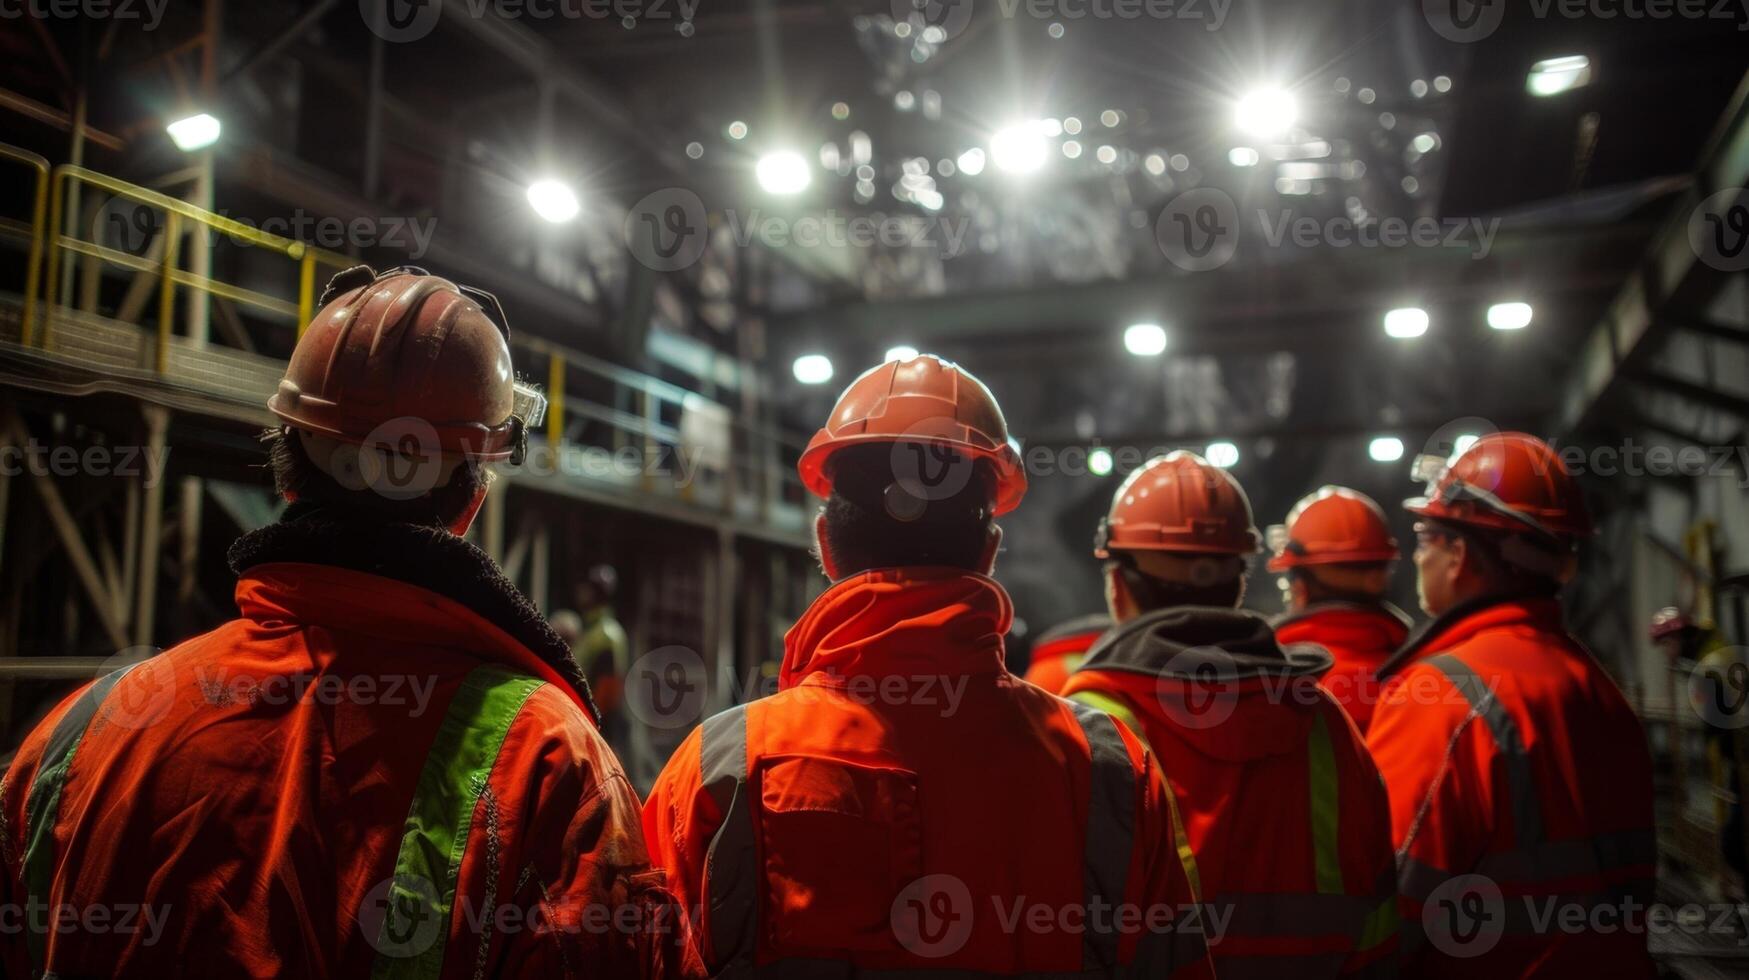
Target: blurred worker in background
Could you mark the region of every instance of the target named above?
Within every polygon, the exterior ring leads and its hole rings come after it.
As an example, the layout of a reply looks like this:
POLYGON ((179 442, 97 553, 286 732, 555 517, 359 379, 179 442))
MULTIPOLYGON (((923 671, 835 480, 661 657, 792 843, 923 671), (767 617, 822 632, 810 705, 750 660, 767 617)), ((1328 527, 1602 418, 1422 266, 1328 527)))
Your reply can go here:
POLYGON ((577 589, 580 629, 572 648, 573 656, 590 684, 610 741, 617 746, 624 743, 623 721, 619 708, 623 693, 624 679, 629 669, 629 646, 626 633, 614 614, 613 602, 617 592, 618 574, 611 565, 597 564, 589 568, 577 589))
POLYGON ((1428 481, 1428 495, 1405 503, 1419 518, 1414 558, 1422 607, 1433 617, 1378 673, 1388 682, 1367 737, 1390 794, 1405 909, 1409 960, 1421 976, 1652 976, 1645 924, 1655 870, 1651 762, 1641 726, 1616 685, 1564 625, 1558 591, 1575 569, 1577 542, 1592 532, 1580 489, 1552 448, 1530 435, 1498 432, 1479 439, 1449 466, 1441 457, 1421 457, 1414 474, 1428 481))
POLYGON ((1248 561, 1261 548, 1249 501, 1230 473, 1182 450, 1149 462, 1122 483, 1096 537, 1095 556, 1104 561, 1108 607, 1118 626, 1101 638, 1065 685, 1065 697, 1106 709, 1147 740, 1179 801, 1202 895, 1223 922, 1211 950, 1220 976, 1329 977, 1392 972, 1398 943, 1389 814, 1383 788, 1358 732, 1317 680, 1330 664, 1329 654, 1315 647, 1283 648, 1264 616, 1236 608, 1243 600, 1248 561))
POLYGON ((1297 502, 1284 523, 1270 527, 1268 544, 1274 552, 1266 568, 1283 574, 1285 613, 1274 620, 1277 639, 1284 644, 1311 643, 1324 647, 1333 657, 1333 666, 1320 682, 1346 710, 1364 735, 1378 699, 1379 684, 1373 673, 1406 639, 1411 624, 1407 615, 1385 599, 1399 548, 1378 505, 1371 498, 1348 488, 1327 486, 1297 502))
POLYGON ((847 976, 901 969, 1077 975, 1207 976, 1207 956, 1186 871, 1173 844, 1169 792, 1138 742, 1104 713, 1055 698, 1005 672, 1003 640, 1013 616, 1008 595, 989 577, 1002 535, 993 519, 1017 506, 1027 482, 998 405, 984 385, 957 365, 926 355, 879 365, 850 384, 799 460, 802 482, 827 501, 816 520, 819 559, 832 583, 787 635, 778 693, 712 717, 686 739, 658 780, 644 808, 646 834, 689 908, 700 908, 707 964, 715 970, 767 969, 795 976, 847 976))
POLYGON ((1113 623, 1106 613, 1096 613, 1076 618, 1056 626, 1042 634, 1032 648, 1030 662, 1024 676, 1027 681, 1051 693, 1060 693, 1069 675, 1079 666, 1094 643, 1113 623))
POLYGON ((46 924, 5 947, 7 976, 489 976, 668 975, 698 971, 682 916, 647 860, 634 796, 596 728, 587 684, 562 642, 487 555, 462 539, 486 495, 493 463, 518 459, 541 397, 514 386, 507 327, 494 299, 418 270, 353 268, 334 278, 268 406, 283 424, 268 435, 275 484, 290 505, 278 522, 246 535, 231 548, 241 618, 85 687, 58 706, 26 740, 0 789, 0 904, 48 910, 46 924), (57 909, 137 910, 141 928, 67 931, 57 909), (584 928, 604 907, 637 924, 631 929, 584 928), (524 929, 493 928, 510 907, 524 929))

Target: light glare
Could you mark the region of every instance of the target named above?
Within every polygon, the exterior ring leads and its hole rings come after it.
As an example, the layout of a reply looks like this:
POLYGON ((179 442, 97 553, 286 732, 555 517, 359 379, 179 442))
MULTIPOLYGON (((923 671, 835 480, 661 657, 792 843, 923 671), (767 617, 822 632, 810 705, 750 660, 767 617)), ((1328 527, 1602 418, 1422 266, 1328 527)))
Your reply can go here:
POLYGON ((1124 335, 1124 345, 1131 354, 1138 356, 1155 356, 1163 353, 1167 346, 1167 336, 1162 326, 1152 323, 1137 323, 1126 328, 1124 335))
POLYGON ((167 133, 178 148, 186 152, 192 152, 212 145, 221 137, 222 125, 218 119, 208 113, 200 113, 173 121, 166 126, 167 133))
POLYGON ((756 164, 756 176, 759 184, 766 192, 776 195, 793 195, 806 189, 812 180, 808 162, 798 153, 786 149, 763 155, 756 164))
POLYGON ((534 182, 527 188, 527 200, 538 216, 551 223, 563 223, 573 220, 580 212, 580 203, 574 191, 564 182, 554 179, 542 179, 534 182))
POLYGON ((884 356, 884 361, 907 361, 918 357, 920 353, 917 348, 907 345, 899 345, 888 349, 884 356))
POLYGON ((1257 138, 1266 138, 1279 135, 1294 125, 1298 114, 1297 102, 1288 91, 1278 88, 1265 88, 1252 91, 1241 98, 1236 107, 1234 121, 1240 131, 1257 138))
POLYGON ((997 167, 1009 173, 1024 174, 1034 172, 1043 166, 1046 160, 1048 148, 1040 125, 1036 122, 1026 122, 1005 127, 994 134, 990 144, 990 156, 997 167))
POLYGON ((1404 453, 1404 445, 1401 439, 1394 436, 1381 436, 1371 440, 1368 449, 1370 458, 1376 462, 1387 463, 1400 460, 1404 453))
POLYGON ((1237 444, 1227 441, 1218 441, 1209 444, 1206 449, 1205 457, 1210 464, 1222 468, 1230 468, 1239 462, 1240 454, 1237 444))
POLYGON ((834 369, 829 357, 819 354, 808 354, 797 357, 793 363, 792 370, 795 379, 802 384, 815 385, 826 383, 833 377, 834 369))
POLYGON ((1487 322, 1492 329, 1505 331, 1522 329, 1530 324, 1534 312, 1529 304, 1521 302, 1509 302, 1492 305, 1487 312, 1487 322))
POLYGON ((1387 335, 1393 338, 1404 339, 1419 337, 1426 333, 1429 325, 1429 318, 1427 312, 1419 308, 1410 307, 1391 310, 1384 316, 1384 329, 1387 335))
POLYGON ((1104 448, 1095 448, 1089 451, 1087 461, 1087 469, 1092 475, 1102 477, 1110 474, 1113 468, 1113 457, 1110 451, 1104 448))
POLYGON ((1543 60, 1535 63, 1531 68, 1527 80, 1527 89, 1533 96, 1548 97, 1582 87, 1590 81, 1591 67, 1588 57, 1581 55, 1572 55, 1543 60))

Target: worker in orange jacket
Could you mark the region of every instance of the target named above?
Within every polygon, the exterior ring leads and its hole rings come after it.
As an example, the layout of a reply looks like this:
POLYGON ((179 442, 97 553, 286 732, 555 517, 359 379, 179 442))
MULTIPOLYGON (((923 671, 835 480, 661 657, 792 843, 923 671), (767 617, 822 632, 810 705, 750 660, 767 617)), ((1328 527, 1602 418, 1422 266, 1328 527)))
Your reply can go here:
POLYGON ((1106 613, 1095 613, 1069 620, 1042 633, 1032 648, 1030 661, 1024 676, 1024 680, 1052 693, 1060 693, 1069 675, 1079 666, 1094 643, 1113 624, 1106 613))
POLYGON ((1381 689, 1374 672, 1405 641, 1411 624, 1407 615, 1384 598, 1400 550, 1377 503, 1363 494, 1345 487, 1327 486, 1297 502, 1283 524, 1270 526, 1267 537, 1273 553, 1267 564, 1268 571, 1281 573, 1286 612, 1273 620, 1278 640, 1284 644, 1311 643, 1324 647, 1333 657, 1333 666, 1320 682, 1343 706, 1362 733, 1366 732, 1381 689))
POLYGON ((659 777, 644 807, 645 833, 688 907, 699 909, 708 967, 733 975, 866 976, 894 970, 936 970, 960 975, 1209 976, 1204 925, 1172 836, 1173 800, 1140 742, 1104 713, 1050 696, 1004 670, 1003 637, 1014 615, 1006 592, 989 576, 1002 535, 993 519, 1019 504, 1027 482, 999 407, 985 386, 956 364, 925 355, 872 368, 849 386, 798 462, 803 483, 826 501, 815 524, 821 566, 832 583, 788 633, 776 694, 716 714, 688 736, 659 777))
POLYGON ((1439 456, 1417 460, 1416 478, 1428 480, 1428 495, 1405 504, 1418 517, 1415 562, 1422 607, 1434 618, 1380 669, 1387 686, 1367 738, 1388 787, 1400 867, 1408 953, 1420 977, 1653 976, 1645 932, 1656 862, 1651 761, 1641 725, 1613 681, 1564 626, 1558 590, 1574 571, 1576 544, 1592 530, 1579 487, 1550 446, 1527 434, 1500 433, 1483 436, 1448 466, 1439 456))
POLYGON ((283 424, 269 435, 275 481, 291 505, 279 521, 242 537, 231 550, 240 618, 85 686, 54 708, 24 742, 0 786, 0 908, 24 911, 0 949, 6 976, 471 978, 701 975, 684 914, 647 860, 633 792, 597 730, 587 685, 563 643, 487 555, 461 538, 485 497, 492 463, 517 458, 540 397, 514 385, 507 327, 494 299, 414 269, 375 275, 362 266, 337 275, 268 406, 283 424))
POLYGON ((1331 661, 1319 647, 1283 648, 1264 617, 1240 609, 1249 557, 1261 549, 1248 498, 1232 475, 1189 452, 1174 452, 1137 470, 1120 486, 1096 539, 1095 556, 1104 561, 1107 601, 1117 626, 1100 639, 1065 685, 1065 697, 1110 711, 1152 747, 1179 802, 1202 893, 1212 910, 1212 953, 1219 976, 1387 976, 1394 971, 1398 928, 1388 810, 1383 788, 1358 732, 1335 700, 1316 683, 1331 661))

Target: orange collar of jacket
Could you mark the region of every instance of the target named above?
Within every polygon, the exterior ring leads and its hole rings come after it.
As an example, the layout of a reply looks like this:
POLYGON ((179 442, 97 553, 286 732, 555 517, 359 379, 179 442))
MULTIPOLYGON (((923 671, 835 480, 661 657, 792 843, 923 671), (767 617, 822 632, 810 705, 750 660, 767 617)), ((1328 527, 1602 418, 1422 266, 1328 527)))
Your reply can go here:
POLYGON ((1286 643, 1316 636, 1330 642, 1393 651, 1404 642, 1411 629, 1411 620, 1401 609, 1387 602, 1365 603, 1339 600, 1313 603, 1298 611, 1281 615, 1272 620, 1279 641, 1286 643))
POLYGON ((1514 626, 1528 626, 1543 632, 1565 634, 1565 622, 1560 602, 1555 596, 1492 596, 1479 598, 1459 605, 1423 625, 1374 673, 1376 677, 1383 679, 1401 671, 1417 661, 1449 650, 1485 630, 1514 626))
POLYGON ((819 673, 837 676, 883 676, 966 675, 1005 671, 1003 638, 1013 619, 1012 603, 1004 589, 992 579, 954 567, 905 567, 873 570, 842 580, 820 595, 787 634, 778 688, 788 689, 819 673))

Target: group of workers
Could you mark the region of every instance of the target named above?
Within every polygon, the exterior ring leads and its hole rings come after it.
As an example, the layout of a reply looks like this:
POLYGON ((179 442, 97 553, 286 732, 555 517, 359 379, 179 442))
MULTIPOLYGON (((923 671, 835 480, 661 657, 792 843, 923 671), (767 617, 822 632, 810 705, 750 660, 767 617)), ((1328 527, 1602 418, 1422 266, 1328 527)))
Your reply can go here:
POLYGON ((20 748, 0 785, 0 956, 7 976, 798 976, 1246 977, 1251 976, 1651 976, 1644 930, 1594 913, 1650 899, 1654 865, 1650 759, 1637 721, 1613 683, 1563 626, 1557 595, 1589 526, 1577 486, 1547 446, 1520 433, 1486 436, 1439 473, 1418 501, 1414 562, 1429 623, 1417 632, 1381 599, 1397 549, 1376 503, 1333 487, 1303 500, 1272 540, 1270 567, 1287 575, 1293 612, 1277 623, 1241 608, 1248 565, 1265 547, 1243 490, 1229 473, 1183 451, 1150 461, 1124 481, 1096 535, 1110 619, 1075 623, 1037 645, 1031 683, 1004 668, 1011 600, 990 574, 1028 478, 996 400, 966 369, 929 355, 875 366, 848 387, 798 462, 803 482, 825 501, 814 523, 819 561, 831 583, 786 635, 777 693, 709 717, 685 739, 641 806, 600 731, 600 714, 570 646, 464 535, 491 484, 491 464, 518 459, 531 413, 513 382, 506 321, 491 297, 414 269, 336 276, 271 401, 270 463, 287 511, 231 548, 240 618, 84 686, 49 712, 20 748), (389 480, 412 455, 426 479, 389 480))

